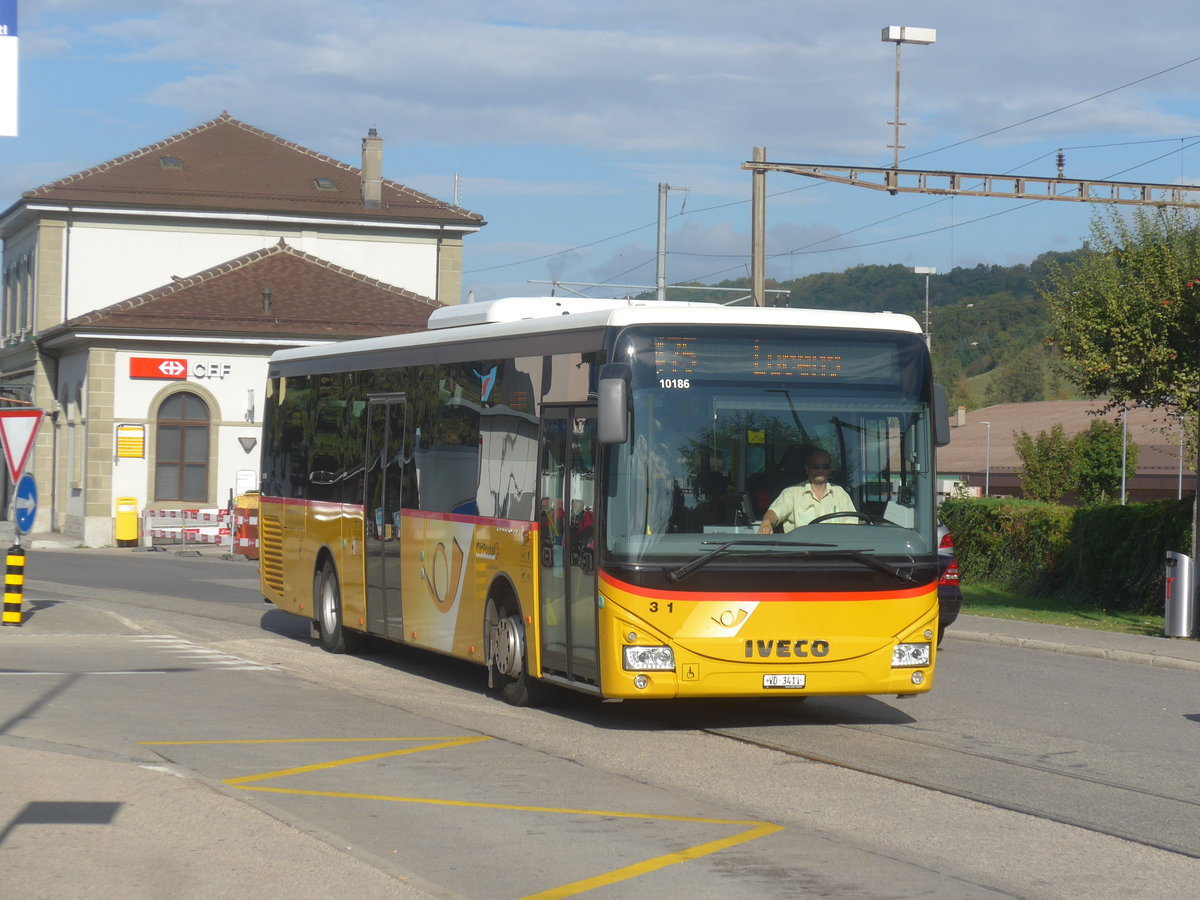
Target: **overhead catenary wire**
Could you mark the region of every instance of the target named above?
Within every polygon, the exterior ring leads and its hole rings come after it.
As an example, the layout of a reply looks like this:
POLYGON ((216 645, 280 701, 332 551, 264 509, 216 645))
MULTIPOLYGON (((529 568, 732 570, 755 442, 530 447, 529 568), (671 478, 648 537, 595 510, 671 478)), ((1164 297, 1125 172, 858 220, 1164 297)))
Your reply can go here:
POLYGON ((1043 119, 1145 82, 1200 61, 1200 55, 1121 85, 1028 118, 944 146, 906 157, 906 162, 967 144, 1043 119))
MULTIPOLYGON (((1037 200, 991 214, 931 229, 865 243, 815 250, 811 248, 923 210, 953 198, 942 198, 933 202, 856 227, 791 250, 767 255, 771 260, 790 256, 853 250, 909 240, 971 225, 1024 209, 1045 201, 1037 200)), ((1054 115, 1102 98, 1188 66, 1200 61, 1197 56, 1117 86, 1056 108, 940 147, 905 157, 906 162, 971 143, 1054 115)), ((596 246, 656 226, 655 220, 609 236, 561 250, 500 264, 464 270, 463 274, 474 274, 508 268, 552 258, 596 246)), ((1061 147, 1060 150, 1082 150, 1163 142, 1186 141, 1198 136, 1189 135, 1184 137, 1061 147)), ((1135 164, 1109 175, 1106 181, 1195 146, 1200 139, 1169 152, 1135 164)), ((750 200, 741 200, 699 208, 688 213, 683 209, 668 218, 692 215, 748 204, 750 200)), ((725 258, 747 260, 750 254, 703 254, 675 250, 668 253, 677 256, 725 258)), ((689 279, 695 281, 713 278, 744 267, 744 261, 733 266, 689 279)), ((769 198, 824 186, 825 181, 771 193, 769 198)), ((1013 172, 1053 155, 1057 151, 1050 151, 1009 170, 1013 172)), ((647 264, 643 263, 611 278, 618 278, 647 264)))

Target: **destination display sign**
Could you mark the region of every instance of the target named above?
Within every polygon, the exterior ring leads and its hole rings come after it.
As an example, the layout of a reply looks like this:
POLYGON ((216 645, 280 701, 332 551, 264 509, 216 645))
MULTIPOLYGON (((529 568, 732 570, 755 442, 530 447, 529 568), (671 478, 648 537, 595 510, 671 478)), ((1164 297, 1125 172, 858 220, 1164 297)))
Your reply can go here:
POLYGON ((847 379, 862 383, 895 383, 899 376, 899 350, 892 341, 870 341, 822 340, 818 338, 722 337, 675 334, 656 336, 653 342, 656 375, 661 379, 712 377, 749 373, 755 378, 772 379, 847 379))

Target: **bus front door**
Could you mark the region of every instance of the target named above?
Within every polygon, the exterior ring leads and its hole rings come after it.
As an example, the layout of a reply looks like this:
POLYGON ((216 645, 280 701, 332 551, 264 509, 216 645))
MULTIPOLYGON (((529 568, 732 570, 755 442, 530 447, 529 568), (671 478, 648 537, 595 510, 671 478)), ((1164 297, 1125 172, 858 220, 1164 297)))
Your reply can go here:
POLYGON ((364 543, 366 588, 367 626, 369 632, 395 639, 403 639, 400 581, 401 562, 399 536, 404 481, 406 405, 404 396, 370 397, 368 412, 368 431, 365 456, 364 543))
POLYGON ((542 670, 561 675, 575 682, 598 684, 596 587, 594 521, 596 452, 596 411, 594 407, 543 407, 543 442, 540 468, 539 535, 541 654, 542 670))

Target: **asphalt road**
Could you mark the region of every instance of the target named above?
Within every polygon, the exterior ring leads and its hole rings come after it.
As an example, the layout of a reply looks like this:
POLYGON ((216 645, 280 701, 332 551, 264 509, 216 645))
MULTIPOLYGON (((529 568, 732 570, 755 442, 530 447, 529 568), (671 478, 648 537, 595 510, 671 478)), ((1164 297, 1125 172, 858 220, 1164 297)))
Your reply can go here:
MULTIPOLYGON (((236 856, 243 883, 281 886, 279 859, 315 841, 331 861, 319 893, 380 897, 378 883, 423 895, 467 897, 589 896, 806 897, 1170 897, 1191 895, 1200 879, 1200 822, 1194 746, 1200 715, 1196 672, 947 637, 934 691, 916 699, 854 698, 767 703, 605 704, 565 693, 548 709, 520 711, 488 699, 476 667, 392 647, 362 658, 331 656, 312 646, 305 623, 262 604, 252 562, 121 551, 31 551, 25 625, 0 631, 0 755, 33 754, 65 784, 99 761, 115 767, 79 789, 87 796, 120 797, 132 772, 161 765, 182 784, 207 786, 224 805, 199 818, 190 846, 217 848, 210 868, 188 877, 231 878, 224 856, 236 856), (247 816, 273 835, 259 864, 232 852, 221 832, 247 816)), ((106 830, 23 822, 32 797, 11 779, 1 794, 11 824, 0 836, 0 849, 36 886, 61 859, 51 848, 102 840, 106 830)), ((160 896, 129 880, 143 862, 135 841, 120 855, 105 840, 110 866, 71 875, 90 896, 160 896)), ((188 794, 171 826, 180 828, 198 797, 188 794)), ((210 896, 230 885, 200 881, 193 896, 210 896)), ((132 804, 114 816, 111 832, 136 815, 132 804)))

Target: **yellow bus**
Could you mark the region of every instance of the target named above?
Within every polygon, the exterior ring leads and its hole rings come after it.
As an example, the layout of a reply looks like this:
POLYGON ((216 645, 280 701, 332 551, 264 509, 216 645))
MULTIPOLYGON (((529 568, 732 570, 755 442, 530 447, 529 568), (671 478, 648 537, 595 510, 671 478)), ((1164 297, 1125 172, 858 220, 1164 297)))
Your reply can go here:
POLYGON ((330 652, 351 652, 369 635, 482 664, 490 691, 514 705, 534 703, 551 684, 606 698, 749 697, 921 693, 932 687, 938 630, 935 447, 949 441, 945 394, 932 381, 928 347, 914 319, 898 315, 596 299, 512 298, 436 310, 426 332, 283 351, 270 359, 263 433, 260 506, 261 584, 267 601, 312 621, 314 635, 330 652), (800 484, 815 453, 841 505, 831 515, 783 514, 778 508, 783 488, 800 484))

